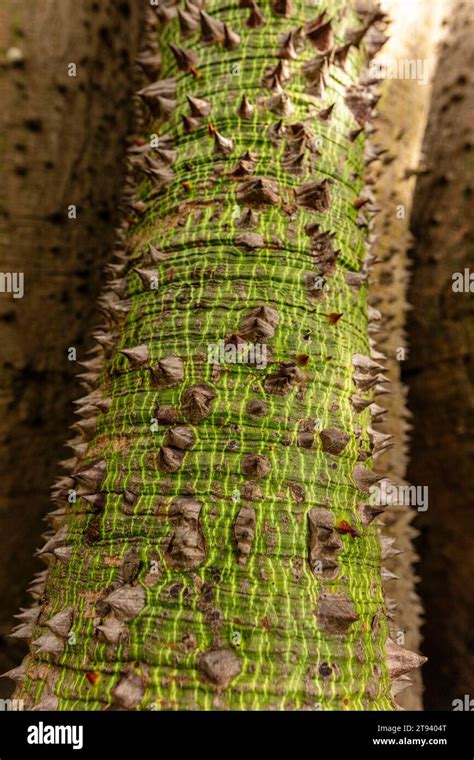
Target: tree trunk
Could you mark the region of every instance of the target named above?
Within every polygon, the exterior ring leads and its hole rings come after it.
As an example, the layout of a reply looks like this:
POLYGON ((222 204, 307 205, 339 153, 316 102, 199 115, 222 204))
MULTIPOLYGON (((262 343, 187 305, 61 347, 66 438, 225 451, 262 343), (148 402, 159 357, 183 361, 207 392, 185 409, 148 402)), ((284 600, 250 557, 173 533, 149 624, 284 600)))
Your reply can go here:
MULTIPOLYGON (((116 158, 124 155, 126 136, 131 128, 132 61, 136 53, 139 27, 139 8, 126 2, 56 0, 35 2, 7 0, 0 12, 0 67, 1 113, 0 253, 2 273, 11 272, 24 274, 24 298, 15 300, 10 293, 0 292, 0 531, 3 538, 0 560, 0 672, 12 666, 26 650, 8 637, 13 614, 27 599, 25 587, 38 566, 32 552, 41 543, 42 520, 48 508, 50 487, 60 458, 64 458, 64 430, 74 422, 71 403, 76 396, 75 363, 68 360, 68 348, 75 348, 78 361, 87 357, 84 336, 91 332, 101 280, 101 268, 112 246, 125 162, 116 158), (77 219, 68 219, 68 205, 77 207, 77 219), (76 65, 76 77, 68 77, 68 65, 76 65)), ((1 679, 0 696, 12 685, 1 679)))
MULTIPOLYGON (((391 382, 391 393, 384 398, 387 413, 380 425, 380 430, 393 436, 393 446, 382 453, 375 465, 375 470, 398 484, 406 483, 409 441, 409 414, 406 403, 407 389, 401 381, 401 370, 408 355, 406 344, 407 291, 409 277, 410 217, 417 175, 424 163, 421 151, 428 115, 432 85, 438 52, 436 46, 440 36, 442 0, 418 0, 408 8, 404 0, 386 0, 385 5, 390 16, 389 39, 376 58, 377 63, 404 65, 417 61, 423 63, 424 70, 417 69, 417 77, 386 78, 380 84, 379 116, 377 120, 377 141, 385 151, 375 169, 374 195, 380 212, 374 220, 374 233, 377 237, 376 248, 378 260, 371 277, 368 302, 382 312, 383 317, 377 347, 386 357, 387 376, 391 382)), ((388 599, 396 604, 391 623, 392 636, 410 649, 420 648, 422 607, 417 593, 415 567, 418 558, 413 545, 417 533, 414 527, 415 506, 393 505, 386 509, 383 518, 385 534, 395 540, 393 555, 387 559, 386 566, 394 574, 385 580, 388 599)), ((405 709, 422 709, 421 670, 412 673, 413 684, 398 696, 398 703, 405 709)))
MULTIPOLYGON (((365 46, 372 52, 380 42, 382 20, 376 12, 357 17, 350 3, 333 0, 322 18, 302 0, 237 7, 215 0, 203 12, 191 2, 177 19, 175 5, 159 3, 160 80, 141 89, 141 97, 154 114, 145 138, 130 151, 134 188, 127 228, 102 305, 108 326, 95 334, 100 348, 83 377, 88 391, 79 406, 81 435, 72 442, 71 475, 58 481, 51 523, 54 530, 41 552, 49 567, 33 586, 38 603, 23 615, 18 633, 32 640, 30 654, 13 676, 21 681, 17 694, 32 709, 394 709, 390 680, 402 678, 423 659, 390 641, 381 578, 381 550, 368 491, 375 481, 370 464, 388 442, 370 427, 369 405, 386 388, 381 368, 368 342, 380 315, 368 311, 366 231, 371 219, 371 197, 364 189, 364 129, 377 100, 362 76, 365 46)), ((152 81, 156 75, 156 50, 141 60, 152 81)))
POLYGON ((419 516, 420 539, 418 543, 422 581, 420 587, 426 609, 425 646, 431 662, 426 671, 426 708, 436 710, 449 710, 456 706, 454 701, 474 694, 474 654, 472 644, 472 622, 473 616, 472 579, 473 567, 471 530, 474 484, 472 463, 474 459, 473 424, 474 394, 472 369, 473 335, 473 290, 455 290, 455 272, 464 279, 465 269, 473 271, 472 174, 473 53, 472 49, 473 3, 454 0, 447 11, 445 40, 441 48, 424 148, 429 173, 418 179, 411 227, 415 238, 413 257, 413 274, 409 295, 413 308, 408 326, 410 351, 405 377, 410 389, 409 403, 414 419, 412 455, 407 475, 412 481, 429 487, 429 509, 419 516))

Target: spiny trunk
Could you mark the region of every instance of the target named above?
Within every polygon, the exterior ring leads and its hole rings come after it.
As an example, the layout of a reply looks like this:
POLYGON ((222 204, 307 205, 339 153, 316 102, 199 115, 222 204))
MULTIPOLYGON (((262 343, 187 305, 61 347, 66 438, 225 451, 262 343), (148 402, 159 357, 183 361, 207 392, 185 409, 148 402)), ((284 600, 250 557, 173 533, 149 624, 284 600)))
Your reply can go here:
MULTIPOLYGON (((364 190, 364 132, 377 98, 361 79, 365 46, 373 50, 382 41, 378 11, 357 17, 350 3, 333 0, 321 16, 302 1, 231 5, 215 0, 203 10, 188 0, 185 6, 159 5, 160 79, 140 90, 154 117, 145 134, 151 142, 137 141, 131 150, 133 180, 140 183, 132 199, 127 233, 102 304, 108 327, 95 333, 100 347, 83 374, 88 393, 79 406, 81 418, 69 475, 58 481, 51 521, 54 531, 41 551, 49 569, 33 586, 39 603, 23 614, 19 633, 32 640, 31 652, 15 675, 21 682, 16 694, 30 707, 148 709, 394 709, 390 684, 422 660, 390 642, 381 579, 381 553, 374 510, 366 498, 376 478, 369 465, 389 442, 370 427, 370 403, 386 389, 380 358, 368 339, 380 316, 368 310, 366 234, 371 215, 371 195, 364 190), (253 344, 261 353, 239 363, 235 352, 253 344)), ((140 58, 151 79, 156 78, 156 49, 140 58)))

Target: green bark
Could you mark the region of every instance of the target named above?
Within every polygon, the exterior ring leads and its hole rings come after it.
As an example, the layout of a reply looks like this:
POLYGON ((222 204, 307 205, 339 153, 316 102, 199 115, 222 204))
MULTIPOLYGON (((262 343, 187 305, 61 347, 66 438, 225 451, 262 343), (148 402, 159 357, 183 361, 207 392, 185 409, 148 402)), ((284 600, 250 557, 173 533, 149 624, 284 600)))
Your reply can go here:
MULTIPOLYGON (((161 58, 160 81, 140 91, 154 115, 145 139, 158 133, 158 148, 137 144, 130 152, 135 188, 128 228, 109 289, 102 301, 108 327, 96 333, 101 349, 86 370, 84 380, 90 392, 81 402, 81 435, 76 439, 72 475, 60 481, 55 496, 60 510, 51 518, 55 533, 41 552, 48 562, 47 576, 38 580, 39 607, 23 616, 32 651, 16 675, 22 682, 16 693, 30 706, 92 709, 394 709, 389 681, 419 664, 419 657, 387 645, 388 626, 381 582, 381 552, 373 511, 367 503, 372 458, 387 444, 369 427, 371 397, 384 389, 380 365, 370 357, 369 332, 375 330, 378 314, 368 314, 366 236, 371 203, 364 203, 364 126, 375 103, 373 92, 358 82, 365 57, 362 32, 377 26, 377 17, 357 17, 350 3, 331 0, 325 14, 301 1, 240 7, 213 0, 200 18, 196 5, 187 4, 179 22, 170 4, 157 30, 161 58), (255 344, 267 352, 268 366, 209 359, 209 346, 220 341, 237 346, 255 344), (69 488, 78 489, 75 503, 66 502, 69 488)), ((141 62, 153 77, 154 56, 141 62)))

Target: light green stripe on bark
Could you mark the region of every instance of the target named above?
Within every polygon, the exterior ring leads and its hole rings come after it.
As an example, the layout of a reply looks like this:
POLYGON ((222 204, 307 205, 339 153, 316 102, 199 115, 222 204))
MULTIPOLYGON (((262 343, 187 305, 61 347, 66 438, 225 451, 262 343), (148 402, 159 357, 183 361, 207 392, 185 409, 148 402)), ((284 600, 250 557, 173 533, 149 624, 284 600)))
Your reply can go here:
MULTIPOLYGON (((142 176, 136 195, 147 207, 130 225, 127 242, 126 293, 132 307, 122 322, 111 329, 118 343, 106 360, 98 385, 103 398, 112 399, 78 468, 94 460, 105 460, 105 506, 95 514, 82 496, 67 508, 69 562, 51 556, 43 609, 32 638, 46 631, 44 623, 61 610, 73 607, 73 619, 62 654, 39 653, 35 644, 25 663, 27 677, 18 693, 32 704, 54 693, 61 709, 102 709, 106 706, 147 709, 393 709, 383 651, 388 632, 380 576, 380 551, 376 527, 362 525, 357 506, 364 497, 354 484, 353 471, 361 454, 369 464, 368 411, 354 412, 353 354, 368 354, 366 289, 347 286, 344 273, 360 269, 366 246, 354 204, 364 183, 363 136, 351 141, 347 134, 359 126, 344 101, 347 89, 356 82, 363 64, 362 50, 352 46, 344 68, 331 63, 324 96, 307 95, 301 65, 320 53, 309 43, 289 64, 291 76, 282 86, 295 110, 283 119, 283 127, 303 122, 313 136, 319 156, 299 175, 288 173, 282 163, 285 139, 273 143, 267 130, 280 119, 266 107, 273 93, 261 85, 265 70, 278 64, 279 35, 314 19, 324 8, 295 0, 288 19, 274 14, 270 2, 260 4, 267 23, 253 30, 244 24, 251 9, 213 0, 205 11, 240 35, 242 43, 233 50, 199 42, 199 32, 182 41, 177 18, 159 28, 162 78, 176 77, 176 107, 167 121, 154 120, 143 137, 168 135, 162 146, 178 151, 170 185, 158 192, 155 180, 142 176), (257 338, 268 349, 269 367, 224 363, 217 368, 207 361, 208 347, 240 331, 249 313, 263 305, 264 331, 276 312, 277 320, 267 339, 257 338), (332 247, 339 252, 334 273, 328 273, 322 300, 308 290, 308 277, 317 275, 306 225, 314 223, 333 236, 332 247), (330 510, 333 527, 318 529, 320 542, 330 535, 336 544, 334 578, 324 577, 309 563, 311 509, 330 510), (271 203, 246 203, 237 188, 244 179, 229 176, 247 150, 259 154, 251 175, 273 181, 279 200, 271 203), (174 473, 163 471, 163 451, 170 426, 190 429, 195 441, 174 473), (330 209, 319 211, 298 206, 295 190, 306 182, 329 180, 330 209), (170 356, 182 358, 184 378, 170 387, 158 387, 149 369, 170 356), (189 135, 183 131, 182 115, 191 116, 186 94, 211 102, 212 110, 189 135), (198 421, 184 402, 188 389, 204 385, 216 396, 203 402, 208 414, 198 421), (287 364, 299 382, 282 396, 272 392, 268 377, 287 364), (339 456, 324 452, 319 430, 342 430, 350 439, 339 456), (178 71, 169 43, 194 51, 198 59, 193 71, 178 71), (148 361, 135 367, 119 350, 147 345, 148 361), (125 589, 125 598, 138 600, 134 613, 102 600, 125 589), (176 410, 176 425, 156 424, 157 406, 176 410), (216 154, 212 130, 234 143, 229 155, 216 154), (256 108, 253 118, 241 119, 235 111, 245 94, 256 108), (127 577, 119 563, 135 549, 141 564, 127 577), (158 287, 147 288, 133 268, 157 271, 158 287), (256 226, 245 230, 237 222, 249 207, 257 214, 256 226), (311 448, 297 444, 303 421, 314 433, 311 448), (247 406, 252 401, 266 401, 266 416, 249 415, 247 406), (259 455, 263 473, 249 474, 247 455, 259 455), (255 247, 248 247, 239 236, 246 231, 263 236, 255 247), (149 245, 166 254, 162 264, 149 262, 149 245), (105 630, 122 630, 117 645, 103 640, 105 630), (175 497, 185 497, 185 514, 174 514, 175 497), (334 104, 330 120, 320 119, 317 112, 334 104), (198 501, 199 519, 186 509, 198 501), (361 535, 345 532, 343 521, 361 535)), ((350 3, 331 0, 326 9, 334 30, 333 50, 343 46, 346 30, 361 27, 350 3)))

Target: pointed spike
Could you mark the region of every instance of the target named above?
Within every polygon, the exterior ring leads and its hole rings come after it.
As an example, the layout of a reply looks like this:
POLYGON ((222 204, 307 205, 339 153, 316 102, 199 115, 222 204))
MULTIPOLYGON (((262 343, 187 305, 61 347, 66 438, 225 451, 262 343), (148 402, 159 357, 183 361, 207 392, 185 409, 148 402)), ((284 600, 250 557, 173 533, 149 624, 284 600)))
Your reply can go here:
POLYGON ((289 95, 285 92, 283 92, 270 97, 267 101, 267 106, 268 110, 278 115, 286 117, 291 116, 294 111, 293 105, 289 95))
POLYGON ((158 278, 156 270, 149 269, 133 268, 133 270, 139 277, 145 289, 148 290, 156 288, 158 278))
POLYGON ((241 228, 252 228, 256 226, 258 222, 258 217, 255 211, 250 208, 246 208, 242 213, 242 214, 237 221, 236 225, 241 228))
POLYGON ((364 493, 368 493, 371 486, 372 486, 382 478, 382 476, 368 469, 361 463, 357 463, 353 470, 353 477, 356 485, 359 490, 364 493))
POLYGON ((257 4, 252 0, 251 1, 250 6, 251 10, 249 15, 245 22, 249 28, 258 28, 266 24, 266 20, 261 10, 257 4))
POLYGON ((399 693, 413 684, 413 681, 406 675, 404 675, 392 681, 391 687, 392 695, 396 697, 399 693))
POLYGON ((382 580, 386 582, 389 581, 393 580, 397 580, 400 578, 396 574, 390 571, 386 568, 382 566, 381 572, 381 576, 382 580))
POLYGON ((339 66, 344 69, 348 54, 351 46, 349 44, 339 47, 334 51, 333 58, 335 65, 339 66))
POLYGON ((277 57, 284 60, 296 60, 298 56, 298 52, 295 46, 294 41, 294 33, 290 31, 286 36, 284 40, 281 44, 279 48, 277 53, 277 57))
POLYGON ((188 134, 194 132, 201 125, 197 119, 189 117, 183 113, 181 117, 182 119, 184 133, 188 134))
POLYGON ((232 50, 238 47, 241 41, 241 39, 239 35, 225 24, 224 25, 224 41, 223 45, 226 50, 232 50))
POLYGON ((318 112, 318 116, 321 120, 326 121, 328 121, 331 117, 335 104, 333 103, 327 108, 323 109, 318 112))
POLYGON ((352 355, 352 365, 357 369, 365 373, 369 373, 374 374, 381 371, 386 371, 386 368, 382 365, 373 360, 372 358, 363 354, 357 353, 352 355))
POLYGON ((72 426, 71 425, 72 429, 77 430, 83 437, 86 441, 90 441, 94 437, 97 427, 97 416, 94 418, 89 418, 79 421, 72 426))
POLYGON ((18 625, 14 627, 9 635, 12 638, 23 640, 29 640, 33 634, 35 624, 30 622, 18 625))
POLYGON ((154 149, 155 153, 158 158, 163 164, 171 166, 173 164, 174 164, 178 156, 178 152, 177 150, 162 148, 163 147, 158 147, 154 149))
POLYGON ((67 636, 72 625, 73 615, 73 607, 69 607, 57 613, 44 624, 56 635, 64 639, 67 636))
POLYGON ((211 103, 203 99, 197 98, 188 94, 186 95, 190 108, 192 117, 197 118, 209 116, 211 112, 211 103))
POLYGON ((388 411, 386 408, 382 407, 375 403, 371 403, 369 408, 371 415, 372 423, 376 423, 381 421, 382 417, 386 415, 388 411))
POLYGON ((84 454, 88 447, 87 443, 79 442, 79 439, 73 439, 67 443, 67 446, 73 450, 79 457, 84 454))
POLYGON ((392 639, 388 638, 385 647, 387 666, 391 679, 394 679, 406 674, 415 669, 421 667, 427 660, 427 658, 414 652, 408 650, 396 644, 392 639))
POLYGON ((366 503, 360 502, 358 505, 358 512, 363 525, 366 526, 370 525, 374 519, 384 513, 384 509, 380 507, 373 507, 366 503))
POLYGON ((214 133, 214 141, 215 151, 224 155, 228 155, 232 152, 234 148, 234 144, 232 139, 223 137, 217 130, 214 133))
POLYGON ((132 671, 121 678, 120 683, 113 689, 113 696, 114 704, 125 710, 133 710, 137 708, 142 700, 145 693, 145 687, 138 673, 132 671))
POLYGON ((358 620, 359 616, 355 609, 354 604, 351 599, 335 594, 322 594, 318 600, 317 616, 318 624, 321 630, 330 635, 338 635, 347 634, 352 624, 358 620))
POLYGON ((382 561, 386 560, 392 557, 402 554, 402 552, 393 546, 396 540, 394 537, 380 536, 380 542, 382 550, 381 555, 382 561))
POLYGON ((237 111, 237 114, 242 118, 249 119, 253 116, 255 111, 255 107, 251 104, 246 95, 243 95, 241 102, 237 111))
POLYGON ((290 70, 288 62, 285 60, 280 59, 276 65, 268 67, 265 71, 262 80, 262 84, 266 89, 277 92, 275 94, 283 94, 282 86, 290 79, 290 70))
POLYGON ((190 13, 181 9, 177 9, 178 16, 181 33, 184 38, 192 36, 199 26, 199 21, 196 15, 193 15, 190 13))
MULTIPOLYGON (((64 525, 55 533, 37 553, 40 555, 51 552, 56 548, 65 544, 68 532, 68 526, 64 525)), ((44 571, 44 575, 45 576, 41 575, 39 580, 46 579, 46 571, 44 571)))
POLYGON ((122 620, 129 620, 139 614, 145 605, 145 589, 141 586, 135 586, 125 585, 111 592, 105 599, 105 600, 112 608, 117 616, 122 620))
POLYGON ((205 12, 200 10, 201 40, 203 43, 210 44, 223 41, 225 32, 223 23, 213 18, 205 12))
POLYGON ((67 565, 72 557, 73 550, 73 546, 65 546, 54 549, 53 554, 62 564, 67 565))
POLYGON ((327 52, 331 49, 333 42, 332 22, 330 20, 326 22, 322 22, 323 13, 319 18, 312 22, 309 22, 305 27, 306 36, 315 48, 322 52, 327 52))
POLYGON ((0 674, 0 678, 4 677, 17 682, 20 682, 24 680, 26 676, 26 669, 23 663, 18 666, 10 670, 0 674))
POLYGON ((38 638, 32 642, 36 649, 37 653, 43 653, 52 654, 57 656, 62 654, 64 652, 65 644, 62 638, 50 632, 45 632, 38 638))
POLYGON ((167 43, 172 52, 175 58, 178 68, 183 71, 187 72, 192 68, 196 67, 198 62, 198 58, 196 54, 192 51, 182 47, 177 46, 172 43, 167 43))
POLYGON ((125 637, 127 633, 127 627, 125 623, 119 620, 114 616, 108 615, 103 624, 97 627, 96 629, 100 634, 102 639, 111 644, 117 645, 121 638, 125 637))
POLYGON ((106 475, 106 461, 97 459, 91 462, 78 470, 74 474, 74 479, 85 485, 85 486, 94 490, 98 489, 102 484, 106 475))
POLYGON ((196 0, 185 0, 184 5, 186 13, 190 15, 199 20, 199 10, 204 6, 204 2, 199 2, 196 0))
POLYGON ((68 472, 72 472, 75 468, 77 465, 77 461, 78 463, 77 457, 72 457, 72 458, 61 460, 57 465, 68 472))
POLYGON ((293 10, 293 8, 291 0, 275 0, 272 4, 272 9, 275 14, 282 16, 286 18, 291 17, 293 10))
POLYGON ((101 369, 103 365, 103 361, 102 357, 97 357, 90 360, 76 362, 77 366, 83 367, 89 371, 92 371, 96 370, 101 369))
POLYGON ((164 262, 166 259, 166 254, 154 246, 150 244, 148 248, 148 255, 153 263, 158 264, 164 262))
POLYGON ((24 622, 36 622, 38 618, 42 608, 38 605, 34 605, 27 608, 20 608, 20 613, 15 614, 14 617, 24 622))
POLYGON ((67 515, 68 514, 65 506, 61 506, 55 510, 50 512, 43 518, 56 532, 65 524, 67 515))
POLYGON ((132 367, 142 366, 148 362, 149 358, 149 350, 147 344, 142 344, 133 348, 125 349, 120 350, 119 353, 125 356, 130 363, 132 367))

